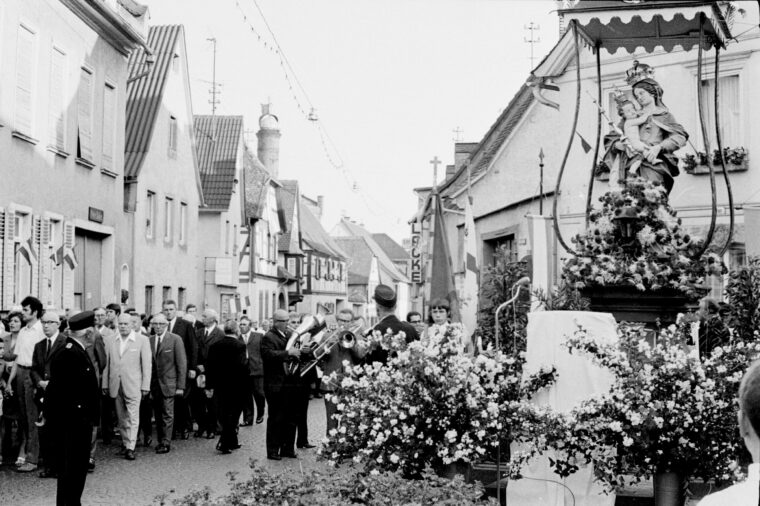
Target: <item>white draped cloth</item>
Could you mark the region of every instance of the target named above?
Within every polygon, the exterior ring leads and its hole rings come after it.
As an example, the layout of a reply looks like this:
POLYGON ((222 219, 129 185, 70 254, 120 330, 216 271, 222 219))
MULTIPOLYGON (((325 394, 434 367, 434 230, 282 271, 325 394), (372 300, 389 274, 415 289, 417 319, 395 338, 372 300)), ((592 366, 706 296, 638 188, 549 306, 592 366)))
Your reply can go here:
MULTIPOLYGON (((577 353, 571 355, 563 344, 580 326, 600 342, 613 342, 617 341, 616 322, 610 313, 567 311, 529 312, 527 331, 527 353, 524 375, 532 374, 544 367, 556 367, 558 377, 554 385, 536 394, 531 401, 539 405, 547 405, 560 412, 568 412, 581 401, 595 395, 607 392, 614 378, 610 372, 591 363, 590 359, 577 353)), ((525 506, 569 506, 573 504, 588 506, 614 506, 615 494, 605 495, 600 486, 593 482, 592 469, 584 468, 564 479, 553 473, 548 464, 548 456, 542 455, 529 462, 522 470, 524 479, 509 481, 507 488, 507 503, 525 506)), ((519 446, 513 444, 512 451, 519 451, 519 446)))

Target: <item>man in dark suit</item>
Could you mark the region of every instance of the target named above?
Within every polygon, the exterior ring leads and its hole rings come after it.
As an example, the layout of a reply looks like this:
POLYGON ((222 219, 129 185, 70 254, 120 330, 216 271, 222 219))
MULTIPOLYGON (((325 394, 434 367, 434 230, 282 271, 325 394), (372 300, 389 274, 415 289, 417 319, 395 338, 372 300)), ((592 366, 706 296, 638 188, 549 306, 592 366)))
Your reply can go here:
POLYGON ((162 454, 170 452, 170 438, 172 433, 174 421, 174 399, 183 395, 186 387, 187 369, 187 362, 183 343, 180 337, 167 331, 168 322, 164 315, 160 313, 153 317, 151 324, 155 334, 150 336, 150 347, 153 355, 150 393, 156 422, 156 430, 159 443, 156 449, 156 453, 162 454))
POLYGON ((201 315, 204 323, 204 330, 198 335, 199 347, 197 370, 199 375, 203 375, 198 382, 200 387, 196 395, 196 415, 198 419, 199 428, 195 435, 196 437, 200 437, 204 435, 208 439, 214 439, 217 431, 217 417, 215 404, 213 398, 208 398, 205 394, 203 388, 203 384, 206 378, 206 368, 208 357, 208 353, 211 346, 218 341, 224 338, 224 333, 218 325, 219 316, 215 310, 206 308, 201 315))
POLYGON ((239 324, 240 332, 240 340, 246 347, 247 376, 245 384, 246 389, 243 404, 243 425, 246 426, 252 425, 254 417, 254 400, 256 408, 256 423, 259 424, 263 422, 265 405, 264 382, 264 371, 261 353, 261 342, 264 335, 251 330, 251 320, 246 316, 242 316, 239 324))
POLYGON ((81 504, 81 497, 86 480, 92 432, 98 421, 100 410, 100 391, 94 366, 85 349, 86 329, 94 325, 94 315, 90 310, 71 317, 69 323, 72 335, 60 349, 53 355, 50 366, 50 378, 46 393, 46 418, 54 437, 58 443, 55 448, 56 468, 59 469, 56 501, 58 505, 77 506, 81 504))
MULTIPOLYGON (((374 295, 379 321, 371 330, 378 331, 383 335, 390 331, 393 335, 404 331, 407 343, 420 339, 420 336, 412 325, 406 322, 400 321, 395 314, 397 300, 395 291, 391 287, 380 284, 375 288, 374 295)), ((387 363, 389 352, 376 345, 368 355, 365 360, 369 363, 376 362, 387 363)))
MULTIPOLYGON (((35 398, 38 402, 39 411, 44 418, 44 401, 50 378, 50 370, 52 358, 64 345, 66 340, 65 336, 59 332, 60 318, 56 313, 48 311, 43 314, 41 322, 45 338, 34 345, 30 375, 36 390, 35 398)), ((39 429, 40 456, 44 466, 39 476, 45 478, 57 476, 53 457, 56 440, 52 436, 48 427, 42 426, 39 429)))
POLYGON ((227 454, 240 447, 237 436, 238 423, 242 409, 246 382, 248 374, 246 355, 246 347, 238 338, 238 324, 233 320, 228 320, 224 326, 224 337, 211 345, 209 349, 206 365, 206 394, 209 398, 214 397, 217 403, 218 415, 222 430, 217 448, 222 454, 227 454))
POLYGON ((264 335, 261 345, 261 350, 264 366, 264 387, 268 411, 266 434, 267 459, 279 460, 283 457, 296 458, 294 446, 297 411, 297 401, 296 397, 298 389, 299 375, 286 375, 284 364, 289 359, 300 359, 301 351, 295 346, 287 349, 288 335, 287 327, 289 322, 288 312, 282 310, 275 310, 273 320, 273 327, 264 335))
POLYGON ((190 393, 196 376, 197 356, 197 342, 195 336, 195 331, 191 323, 177 316, 177 306, 175 301, 166 299, 163 303, 163 313, 168 321, 168 332, 179 336, 183 343, 187 360, 187 387, 183 395, 175 399, 175 432, 171 439, 176 439, 175 434, 183 439, 188 439, 192 426, 192 420, 190 414, 190 393))

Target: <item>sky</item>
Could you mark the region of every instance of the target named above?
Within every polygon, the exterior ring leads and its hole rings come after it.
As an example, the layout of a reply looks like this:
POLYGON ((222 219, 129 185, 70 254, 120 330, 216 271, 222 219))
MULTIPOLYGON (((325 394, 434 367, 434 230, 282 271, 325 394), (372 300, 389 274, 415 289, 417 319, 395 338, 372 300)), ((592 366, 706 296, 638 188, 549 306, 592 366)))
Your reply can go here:
POLYGON ((216 39, 216 81, 221 84, 217 114, 243 115, 249 143, 254 152, 261 104, 271 103, 281 128, 279 179, 299 179, 302 194, 315 199, 319 194, 325 197, 323 224, 328 231, 345 215, 367 227, 372 233, 386 232, 399 242, 410 234, 408 222, 418 207, 413 188, 433 184, 433 157, 440 159, 439 180, 443 178, 446 164, 453 164, 455 140, 478 143, 530 74, 531 32, 525 28, 531 23, 540 28, 533 32, 535 64, 549 51, 559 37, 555 1, 544 0, 140 0, 150 6, 150 25, 181 24, 185 27, 194 114, 209 114, 215 50, 210 38, 216 39), (307 119, 313 107, 318 121, 307 119))

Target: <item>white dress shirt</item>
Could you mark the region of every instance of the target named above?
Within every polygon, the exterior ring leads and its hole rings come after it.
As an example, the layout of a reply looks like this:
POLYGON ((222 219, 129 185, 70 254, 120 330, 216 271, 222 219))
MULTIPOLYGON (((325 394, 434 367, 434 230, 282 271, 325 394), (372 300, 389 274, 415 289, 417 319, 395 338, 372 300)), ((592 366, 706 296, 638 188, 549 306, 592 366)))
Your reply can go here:
POLYGON ((699 502, 699 506, 758 506, 758 501, 760 482, 760 463, 752 463, 748 469, 748 477, 746 481, 734 485, 721 491, 708 495, 699 502))
POLYGON ((131 331, 126 338, 122 337, 119 333, 119 352, 120 356, 124 354, 124 352, 127 347, 129 341, 135 342, 136 340, 135 336, 133 331, 131 331))
POLYGON ((17 365, 30 368, 32 364, 34 348, 36 344, 45 338, 40 321, 36 321, 31 327, 25 326, 21 328, 18 334, 16 349, 17 356, 16 361, 17 365))

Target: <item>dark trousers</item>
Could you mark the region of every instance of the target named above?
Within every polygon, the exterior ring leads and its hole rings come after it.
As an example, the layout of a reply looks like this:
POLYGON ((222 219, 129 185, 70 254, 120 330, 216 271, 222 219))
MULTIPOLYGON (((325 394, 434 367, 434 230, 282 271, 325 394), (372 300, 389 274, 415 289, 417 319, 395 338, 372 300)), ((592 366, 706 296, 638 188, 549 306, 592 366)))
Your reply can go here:
POLYGON ((51 428, 47 424, 38 429, 40 453, 39 454, 39 459, 44 468, 51 471, 57 471, 56 466, 57 464, 55 455, 56 451, 55 447, 58 442, 51 428))
POLYGON ((56 447, 56 457, 58 473, 56 502, 57 506, 81 506, 81 498, 87 477, 90 448, 93 425, 90 421, 64 421, 62 426, 54 428, 55 432, 53 435, 59 443, 56 447))
POLYGON ((194 410, 196 421, 198 424, 198 432, 214 434, 217 430, 217 415, 216 402, 214 398, 207 398, 204 389, 197 389, 195 395, 194 403, 195 407, 194 410))
POLYGON ((9 416, 3 416, 0 420, 0 448, 2 448, 2 461, 11 463, 15 462, 20 452, 21 446, 23 442, 23 433, 20 422, 20 417, 16 418, 12 418, 9 416))
POLYGON ((139 436, 139 432, 142 432, 143 441, 146 442, 151 438, 152 430, 153 407, 152 404, 152 395, 149 395, 141 400, 139 412, 139 421, 138 438, 139 436))
POLYGON ((174 428, 177 433, 184 432, 192 430, 192 421, 190 413, 190 389, 188 388, 182 397, 175 397, 175 419, 174 428))
POLYGON ((219 445, 220 449, 232 449, 238 445, 237 431, 238 427, 238 423, 242 409, 241 404, 241 396, 237 395, 233 392, 229 392, 222 395, 215 394, 218 410, 218 415, 221 428, 221 433, 219 441, 219 445))
POLYGON ((169 445, 174 423, 174 396, 165 396, 159 391, 153 391, 151 395, 153 399, 152 405, 156 423, 156 427, 157 439, 160 444, 169 445))
POLYGON ((256 417, 263 417, 266 402, 265 398, 263 376, 249 376, 246 386, 247 390, 245 393, 243 404, 243 418, 246 423, 252 423, 254 418, 254 401, 256 408, 256 417))
POLYGON ((299 447, 308 444, 308 430, 307 415, 311 391, 311 385, 301 385, 297 390, 295 395, 296 431, 297 432, 296 443, 299 447))
POLYGON ((276 455, 294 453, 294 449, 296 425, 297 405, 295 401, 295 389, 292 390, 284 389, 277 392, 266 391, 266 400, 268 407, 268 412, 266 432, 267 455, 276 455))
POLYGON ((114 434, 113 428, 116 420, 114 399, 109 396, 111 395, 101 395, 101 400, 100 404, 101 408, 101 415, 100 419, 101 435, 102 441, 109 444, 114 434))

